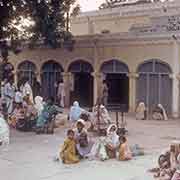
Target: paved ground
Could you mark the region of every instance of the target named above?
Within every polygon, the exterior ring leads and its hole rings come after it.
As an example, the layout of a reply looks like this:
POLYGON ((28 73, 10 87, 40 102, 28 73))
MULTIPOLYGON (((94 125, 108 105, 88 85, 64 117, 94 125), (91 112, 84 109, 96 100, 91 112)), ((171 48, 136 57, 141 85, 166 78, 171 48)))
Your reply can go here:
POLYGON ((154 166, 158 155, 163 149, 167 147, 172 140, 176 139, 180 139, 180 120, 173 120, 165 122, 150 121, 138 121, 134 120, 133 116, 126 117, 129 134, 128 136, 130 145, 131 144, 137 143, 144 146, 147 154, 144 156, 140 157, 128 162, 121 162, 114 160, 103 162, 85 160, 79 164, 70 166, 64 165, 60 162, 54 162, 53 158, 63 141, 65 128, 62 127, 56 130, 55 135, 37 135, 33 133, 22 133, 14 131, 11 131, 11 143, 7 150, 0 151, 0 179, 5 180, 68 180, 72 179, 77 180, 101 180, 99 179, 107 180, 111 179, 126 180, 153 180, 152 175, 147 172, 148 169, 154 166))

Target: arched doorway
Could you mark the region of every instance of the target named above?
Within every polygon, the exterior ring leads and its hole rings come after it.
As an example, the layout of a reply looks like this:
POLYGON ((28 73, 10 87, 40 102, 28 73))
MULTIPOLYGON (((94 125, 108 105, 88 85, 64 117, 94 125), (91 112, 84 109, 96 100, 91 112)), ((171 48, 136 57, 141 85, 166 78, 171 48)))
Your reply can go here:
POLYGON ((68 71, 72 73, 73 75, 73 82, 74 80, 73 87, 71 92, 70 99, 71 103, 76 100, 80 102, 81 105, 87 107, 91 107, 93 104, 93 78, 91 74, 93 72, 93 68, 90 63, 86 62, 82 60, 79 60, 74 62, 69 66, 68 71))
POLYGON ((104 79, 106 80, 109 90, 108 95, 108 105, 113 105, 120 104, 125 106, 128 111, 129 103, 129 79, 128 75, 129 71, 128 66, 124 63, 114 59, 106 62, 102 64, 101 68, 101 72, 105 75, 104 79))
POLYGON ((62 77, 63 67, 62 69, 61 65, 56 62, 52 60, 51 60, 47 62, 42 66, 41 74, 42 84, 42 93, 44 98, 49 98, 47 97, 53 96, 55 99, 56 101, 57 88, 57 84, 56 86, 57 81, 59 81, 62 77))
POLYGON ((138 69, 139 76, 137 80, 137 103, 141 102, 145 102, 145 103, 149 110, 149 113, 152 113, 152 109, 159 103, 163 105, 168 113, 171 113, 172 109, 171 110, 172 102, 172 80, 170 77, 170 73, 171 75, 172 71, 169 65, 165 63, 155 59, 156 60, 151 60, 144 63, 139 66, 138 69))
POLYGON ((33 81, 36 75, 36 66, 33 62, 29 61, 25 61, 21 63, 20 63, 17 69, 18 73, 17 71, 17 75, 18 83, 20 83, 23 78, 27 78, 29 81, 32 87, 33 83, 33 81))

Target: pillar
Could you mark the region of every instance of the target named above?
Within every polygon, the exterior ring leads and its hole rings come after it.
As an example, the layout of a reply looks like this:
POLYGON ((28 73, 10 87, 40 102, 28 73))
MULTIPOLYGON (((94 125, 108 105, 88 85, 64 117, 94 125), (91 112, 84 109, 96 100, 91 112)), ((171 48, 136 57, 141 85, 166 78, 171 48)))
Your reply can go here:
POLYGON ((174 52, 173 57, 174 55, 173 60, 173 73, 172 77, 173 81, 172 101, 172 114, 174 118, 178 118, 179 114, 179 81, 177 77, 177 75, 178 75, 180 71, 179 60, 179 44, 177 40, 175 41, 174 42, 174 49, 173 54, 174 52))
POLYGON ((71 73, 67 72, 63 73, 62 74, 62 75, 65 87, 65 107, 69 107, 70 105, 70 93, 71 87, 70 89, 71 84, 70 86, 71 82, 70 83, 71 79, 71 73))
POLYGON ((17 69, 13 72, 14 74, 14 83, 17 88, 18 85, 18 73, 17 69))
POLYGON ((136 104, 136 80, 138 76, 138 74, 136 73, 129 73, 128 77, 129 75, 129 112, 135 112, 136 104))
POLYGON ((94 72, 90 75, 92 75, 94 79, 93 80, 93 104, 95 104, 97 100, 97 99, 100 95, 99 92, 100 86, 99 85, 101 82, 101 74, 97 72, 94 72))

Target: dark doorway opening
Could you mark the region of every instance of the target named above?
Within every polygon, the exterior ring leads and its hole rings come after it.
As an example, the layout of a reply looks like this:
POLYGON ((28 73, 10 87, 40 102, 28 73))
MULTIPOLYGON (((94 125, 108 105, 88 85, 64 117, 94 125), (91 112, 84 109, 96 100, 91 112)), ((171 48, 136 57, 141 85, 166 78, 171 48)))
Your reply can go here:
POLYGON ((121 74, 107 74, 106 77, 107 84, 109 89, 108 104, 111 105, 122 104, 127 106, 128 109, 129 103, 129 79, 127 75, 128 74, 123 73, 121 74))
POLYGON ((78 72, 80 73, 74 73, 74 90, 71 94, 71 105, 74 101, 78 101, 79 102, 81 106, 87 107, 91 107, 93 104, 93 78, 90 73, 82 72, 78 72))

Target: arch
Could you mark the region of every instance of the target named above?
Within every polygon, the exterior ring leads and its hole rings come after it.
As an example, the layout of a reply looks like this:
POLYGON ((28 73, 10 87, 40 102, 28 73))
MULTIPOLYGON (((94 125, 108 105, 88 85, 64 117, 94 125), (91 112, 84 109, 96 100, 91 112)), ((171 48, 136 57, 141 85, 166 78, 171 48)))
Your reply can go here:
POLYGON ((56 100, 57 88, 57 83, 61 78, 62 80, 62 75, 63 69, 61 65, 57 62, 53 60, 49 60, 42 65, 41 72, 42 89, 42 93, 44 98, 47 98, 51 96, 55 97, 55 101, 56 100))
POLYGON ((47 72, 45 71, 51 72, 55 72, 53 71, 58 72, 63 72, 64 71, 62 66, 60 66, 62 65, 57 62, 53 60, 48 60, 50 61, 47 61, 42 65, 41 72, 47 72))
POLYGON ((160 60, 156 59, 151 59, 147 61, 145 61, 137 67, 137 74, 138 72, 139 76, 137 80, 137 92, 136 97, 137 103, 141 102, 145 102, 145 103, 148 108, 150 113, 152 113, 153 108, 158 104, 162 104, 170 115, 172 108, 172 79, 169 77, 172 72, 170 65, 160 60))
POLYGON ((107 61, 102 64, 100 68, 100 71, 104 73, 129 73, 129 69, 127 65, 124 63, 118 60, 114 59, 107 61))
POLYGON ((68 68, 68 72, 70 72, 73 74, 72 83, 72 87, 73 91, 71 91, 70 98, 71 103, 76 100, 78 100, 82 106, 91 107, 92 107, 93 103, 93 76, 90 74, 94 71, 92 65, 88 62, 81 59, 80 59, 71 63, 68 68))
POLYGON ((18 65, 17 70, 17 74, 19 84, 23 78, 27 78, 32 86, 33 82, 34 77, 35 79, 37 69, 35 64, 32 62, 28 60, 26 60, 22 62, 18 65))
POLYGON ((157 59, 152 59, 150 60, 144 61, 143 63, 138 66, 137 71, 139 73, 155 73, 153 74, 160 73, 172 73, 172 70, 169 64, 157 59))
POLYGON ((87 72, 85 73, 90 73, 94 71, 93 67, 92 66, 89 62, 82 60, 77 60, 73 62, 69 65, 68 70, 68 72, 77 73, 83 72, 81 73, 85 72, 83 73, 87 72))

